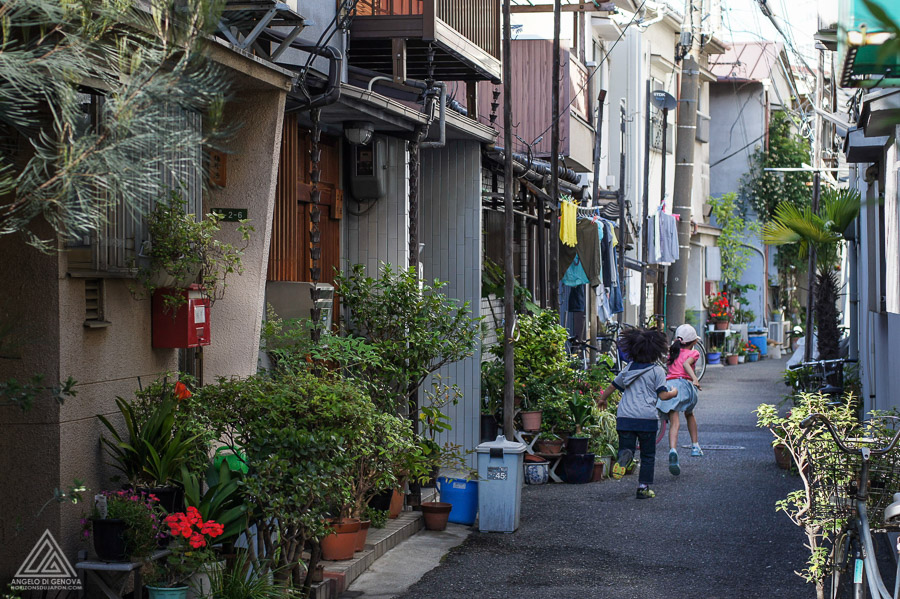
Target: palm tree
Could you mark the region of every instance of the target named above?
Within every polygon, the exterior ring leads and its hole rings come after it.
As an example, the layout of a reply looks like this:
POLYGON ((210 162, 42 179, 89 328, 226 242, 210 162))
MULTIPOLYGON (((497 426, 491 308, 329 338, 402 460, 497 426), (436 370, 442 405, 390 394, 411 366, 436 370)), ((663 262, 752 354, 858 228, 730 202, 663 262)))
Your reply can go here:
POLYGON ((818 346, 820 359, 833 359, 838 357, 839 325, 835 307, 839 284, 835 271, 840 258, 840 250, 844 232, 859 214, 860 206, 860 196, 856 190, 844 189, 825 189, 822 194, 820 209, 815 213, 811 207, 799 207, 789 202, 782 202, 776 207, 774 217, 763 227, 763 240, 770 245, 799 244, 801 257, 808 255, 811 248, 816 252, 818 268, 815 299, 815 313, 818 330, 818 346))

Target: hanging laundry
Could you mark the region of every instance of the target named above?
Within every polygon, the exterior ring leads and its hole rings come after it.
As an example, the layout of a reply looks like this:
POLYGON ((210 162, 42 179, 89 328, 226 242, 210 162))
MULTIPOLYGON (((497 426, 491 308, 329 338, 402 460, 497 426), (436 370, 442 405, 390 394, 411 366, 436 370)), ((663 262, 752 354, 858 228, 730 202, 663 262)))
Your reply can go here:
POLYGON ((560 241, 565 245, 572 247, 576 246, 577 238, 576 228, 577 212, 577 206, 574 202, 566 201, 560 201, 560 241))
POLYGON ((679 259, 680 255, 680 250, 678 241, 677 224, 675 216, 665 213, 660 213, 660 248, 663 260, 673 263, 679 259))
POLYGON ((607 288, 601 285, 595 289, 596 298, 597 314, 601 322, 606 322, 610 320, 612 316, 610 308, 607 288))
POLYGON ((671 264, 678 260, 680 254, 678 245, 677 232, 677 225, 675 217, 662 211, 648 217, 648 262, 655 264, 671 264))
POLYGON ((618 282, 618 275, 616 267, 615 250, 615 242, 616 240, 612 223, 605 221, 601 221, 604 228, 604 234, 601 241, 602 278, 604 286, 611 287, 618 282))
POLYGON ((583 272, 588 279, 583 282, 595 286, 601 284, 603 267, 601 256, 600 237, 597 226, 591 219, 582 218, 577 221, 576 227, 577 233, 577 244, 573 247, 569 247, 560 242, 559 249, 559 265, 560 273, 565 277, 576 257, 581 263, 583 272))
POLYGON ((572 287, 588 284, 590 280, 586 274, 578 255, 576 255, 575 258, 565 272, 562 278, 562 283, 567 286, 572 287))

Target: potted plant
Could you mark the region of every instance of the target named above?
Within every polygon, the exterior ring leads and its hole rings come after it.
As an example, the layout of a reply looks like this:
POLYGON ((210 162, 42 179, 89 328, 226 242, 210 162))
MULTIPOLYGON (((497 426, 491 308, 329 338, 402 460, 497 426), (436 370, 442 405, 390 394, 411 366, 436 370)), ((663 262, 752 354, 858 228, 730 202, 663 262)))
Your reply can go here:
POLYGON ((535 443, 538 454, 553 456, 562 454, 562 450, 565 442, 554 433, 549 433, 541 432, 541 438, 535 443))
MULTIPOLYGON (((167 397, 141 413, 122 398, 116 398, 116 403, 124 421, 126 434, 122 436, 107 418, 101 415, 97 416, 109 433, 109 437, 102 437, 101 441, 113 460, 112 465, 123 474, 126 482, 133 488, 151 493, 158 497, 163 508, 171 513, 179 510, 183 505, 183 490, 179 483, 181 468, 194 448, 198 435, 188 435, 184 431, 175 429, 176 398, 167 397)), ((178 386, 180 382, 173 387, 175 394, 181 393, 178 386)))
POLYGON ((93 509, 90 518, 82 519, 82 524, 85 528, 85 538, 92 536, 94 548, 99 558, 104 561, 125 561, 131 558, 144 558, 150 556, 158 547, 158 540, 166 535, 162 534, 162 517, 165 512, 160 508, 158 500, 154 495, 130 490, 104 491, 95 496, 93 509))
POLYGON ((596 403, 589 397, 584 395, 582 391, 577 391, 572 394, 568 401, 569 410, 576 434, 567 440, 567 453, 572 455, 588 453, 588 445, 591 437, 585 433, 584 428, 592 425, 596 421, 594 411, 596 403))
POLYGON ((759 358, 760 352, 758 346, 752 343, 747 342, 747 362, 757 362, 759 358))
POLYGON ((740 364, 745 362, 746 352, 745 346, 742 342, 737 348, 738 362, 740 364))
MULTIPOLYGON (((150 239, 142 245, 139 255, 138 272, 138 282, 147 295, 161 294, 167 311, 177 310, 186 300, 181 290, 195 283, 199 285, 200 292, 211 304, 225 292, 227 274, 243 272, 242 258, 253 230, 247 221, 238 221, 237 230, 243 242, 241 246, 221 242, 215 238, 220 230, 221 215, 210 213, 199 219, 189 212, 186 202, 177 190, 170 190, 168 199, 157 201, 148 218, 148 231, 150 239)), ((140 294, 135 288, 132 293, 140 294)))
POLYGON ((165 520, 171 540, 168 546, 169 554, 164 560, 150 562, 147 577, 148 583, 147 588, 150 599, 186 599, 189 588, 188 582, 194 574, 217 560, 211 548, 211 541, 224 533, 224 526, 211 520, 204 521, 199 511, 193 507, 188 507, 186 511, 168 515, 165 520))
POLYGON ((361 528, 361 522, 359 518, 344 517, 326 520, 327 531, 320 541, 322 559, 329 561, 342 561, 352 559, 356 550, 358 536, 361 528))
POLYGON ((737 365, 738 363, 738 357, 739 357, 737 353, 732 353, 734 354, 728 354, 726 357, 726 361, 727 365, 732 366, 737 365))
POLYGON ((596 424, 588 428, 591 438, 588 449, 595 455, 595 467, 594 478, 598 480, 602 478, 608 478, 611 473, 612 462, 618 453, 618 434, 616 428, 616 415, 613 408, 601 409, 597 407, 595 412, 596 416, 596 424), (600 469, 599 474, 596 469, 600 469))
POLYGON ((728 330, 731 319, 731 308, 726 293, 721 292, 707 297, 708 313, 708 318, 709 322, 714 323, 716 330, 728 330))
POLYGON ((542 396, 549 392, 546 382, 532 378, 529 378, 523 386, 524 392, 524 397, 520 414, 522 425, 522 430, 530 432, 535 432, 541 430, 542 412, 540 408, 540 401, 542 396))
POLYGON ((707 355, 707 364, 713 365, 721 363, 721 355, 720 348, 714 345, 709 348, 707 355))

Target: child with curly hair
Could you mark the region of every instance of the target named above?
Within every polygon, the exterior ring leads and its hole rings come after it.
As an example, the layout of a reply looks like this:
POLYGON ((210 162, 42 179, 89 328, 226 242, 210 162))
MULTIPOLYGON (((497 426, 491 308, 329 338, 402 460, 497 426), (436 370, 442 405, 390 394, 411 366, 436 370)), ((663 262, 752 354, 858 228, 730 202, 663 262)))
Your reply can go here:
POLYGON ((666 371, 655 363, 667 352, 667 338, 660 331, 634 328, 626 331, 619 338, 619 346, 633 360, 615 378, 598 399, 598 405, 605 408, 609 396, 616 390, 622 391, 622 396, 617 409, 617 430, 619 441, 618 459, 613 467, 612 477, 620 480, 633 460, 636 444, 640 443, 640 461, 639 484, 636 494, 638 499, 655 498, 655 493, 650 487, 654 477, 656 436, 658 429, 657 400, 668 400, 676 395, 676 391, 666 388, 666 371))

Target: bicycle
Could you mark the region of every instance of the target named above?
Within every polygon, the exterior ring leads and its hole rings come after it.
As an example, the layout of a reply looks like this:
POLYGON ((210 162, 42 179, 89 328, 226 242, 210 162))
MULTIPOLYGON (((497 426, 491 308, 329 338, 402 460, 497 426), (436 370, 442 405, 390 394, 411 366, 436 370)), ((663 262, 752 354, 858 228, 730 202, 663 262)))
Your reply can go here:
MULTIPOLYGON (((872 531, 900 527, 900 493, 890 493, 900 487, 900 462, 895 455, 889 455, 895 448, 900 438, 900 430, 889 436, 885 427, 870 428, 870 436, 841 438, 828 418, 815 412, 802 421, 800 426, 807 430, 817 421, 822 421, 834 441, 834 445, 823 437, 811 440, 811 444, 823 439, 828 444, 813 447, 810 460, 813 513, 818 517, 843 522, 833 544, 830 557, 830 599, 854 598, 897 599, 900 594, 900 560, 898 566, 893 595, 889 592, 884 583, 875 553, 872 531)), ((886 417, 892 424, 896 427, 896 417, 886 417)))
POLYGON ((842 395, 844 383, 843 378, 844 364, 851 361, 842 357, 838 359, 809 361, 794 365, 789 368, 794 374, 789 384, 795 392, 816 392, 837 397, 842 395))

